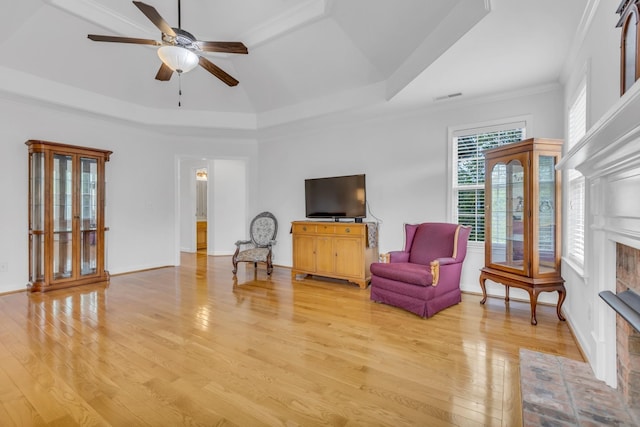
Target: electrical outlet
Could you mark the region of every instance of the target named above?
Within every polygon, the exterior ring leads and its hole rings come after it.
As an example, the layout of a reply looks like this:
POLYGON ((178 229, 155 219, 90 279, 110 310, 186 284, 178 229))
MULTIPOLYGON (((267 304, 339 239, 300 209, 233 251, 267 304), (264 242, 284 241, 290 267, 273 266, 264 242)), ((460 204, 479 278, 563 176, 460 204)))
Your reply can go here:
POLYGON ((7 272, 8 272, 8 263, 6 262, 0 262, 0 273, 7 272))

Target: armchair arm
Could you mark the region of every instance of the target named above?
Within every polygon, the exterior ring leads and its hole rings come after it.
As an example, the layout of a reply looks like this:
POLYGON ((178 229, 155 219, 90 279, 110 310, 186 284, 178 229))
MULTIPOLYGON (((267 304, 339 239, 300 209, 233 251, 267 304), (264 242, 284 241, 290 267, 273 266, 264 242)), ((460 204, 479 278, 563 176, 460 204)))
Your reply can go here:
POLYGON ((451 257, 445 258, 439 258, 434 260, 430 262, 431 272, 433 279, 432 286, 437 286, 439 280, 440 270, 440 266, 443 266, 458 263, 459 261, 451 257))
POLYGON ((432 286, 437 286, 439 278, 439 267, 440 265, 438 260, 434 260, 430 262, 430 263, 432 278, 432 286))
POLYGON ((405 251, 392 251, 388 253, 389 255, 389 261, 390 263, 399 262, 408 262, 410 253, 405 251))
POLYGON ((235 242, 235 245, 239 247, 240 246, 244 244, 248 244, 251 243, 251 240, 239 240, 235 242))

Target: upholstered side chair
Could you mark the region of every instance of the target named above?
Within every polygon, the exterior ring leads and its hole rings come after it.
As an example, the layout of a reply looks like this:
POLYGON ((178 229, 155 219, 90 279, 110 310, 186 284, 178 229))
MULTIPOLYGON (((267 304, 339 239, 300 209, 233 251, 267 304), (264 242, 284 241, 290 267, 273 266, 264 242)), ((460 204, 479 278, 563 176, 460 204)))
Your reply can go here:
POLYGON ((266 263, 267 269, 267 274, 270 276, 273 270, 272 259, 272 248, 276 243, 276 238, 278 225, 275 216, 269 212, 262 212, 255 217, 251 222, 250 227, 250 240, 239 240, 235 242, 236 250, 232 258, 234 277, 237 272, 237 266, 239 262, 252 262, 257 270, 257 264, 262 262, 266 263))
POLYGON ((389 263, 371 263, 371 300, 402 308, 424 318, 429 317, 446 308, 461 302, 460 280, 462 267, 467 251, 467 243, 471 228, 456 224, 440 223, 405 224, 405 248, 401 251, 393 251, 389 253, 389 263))

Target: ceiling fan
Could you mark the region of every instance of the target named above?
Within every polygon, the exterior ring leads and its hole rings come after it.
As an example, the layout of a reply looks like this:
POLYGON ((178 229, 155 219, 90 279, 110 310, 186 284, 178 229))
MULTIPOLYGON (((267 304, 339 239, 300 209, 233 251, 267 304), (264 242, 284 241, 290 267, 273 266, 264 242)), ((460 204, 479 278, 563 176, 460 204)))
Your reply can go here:
POLYGON ((139 1, 133 1, 134 5, 161 31, 161 41, 147 39, 89 34, 88 38, 94 41, 137 44, 159 46, 158 55, 162 61, 160 68, 154 78, 161 81, 169 81, 174 71, 180 74, 188 72, 199 65, 229 86, 235 86, 240 82, 203 56, 204 52, 216 52, 238 54, 247 54, 249 49, 241 42, 207 41, 197 40, 195 36, 181 28, 181 2, 178 0, 178 28, 172 27, 164 20, 154 7, 139 1))

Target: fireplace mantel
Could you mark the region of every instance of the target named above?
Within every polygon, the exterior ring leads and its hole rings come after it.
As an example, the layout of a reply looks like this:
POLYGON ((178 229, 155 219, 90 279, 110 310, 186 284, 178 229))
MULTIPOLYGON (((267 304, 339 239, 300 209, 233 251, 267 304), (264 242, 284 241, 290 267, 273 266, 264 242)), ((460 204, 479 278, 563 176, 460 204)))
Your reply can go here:
POLYGON ((573 147, 567 152, 557 166, 560 169, 578 169, 584 176, 595 178, 621 170, 626 169, 634 165, 640 165, 640 85, 636 84, 619 99, 598 122, 594 124, 584 137, 573 147))

